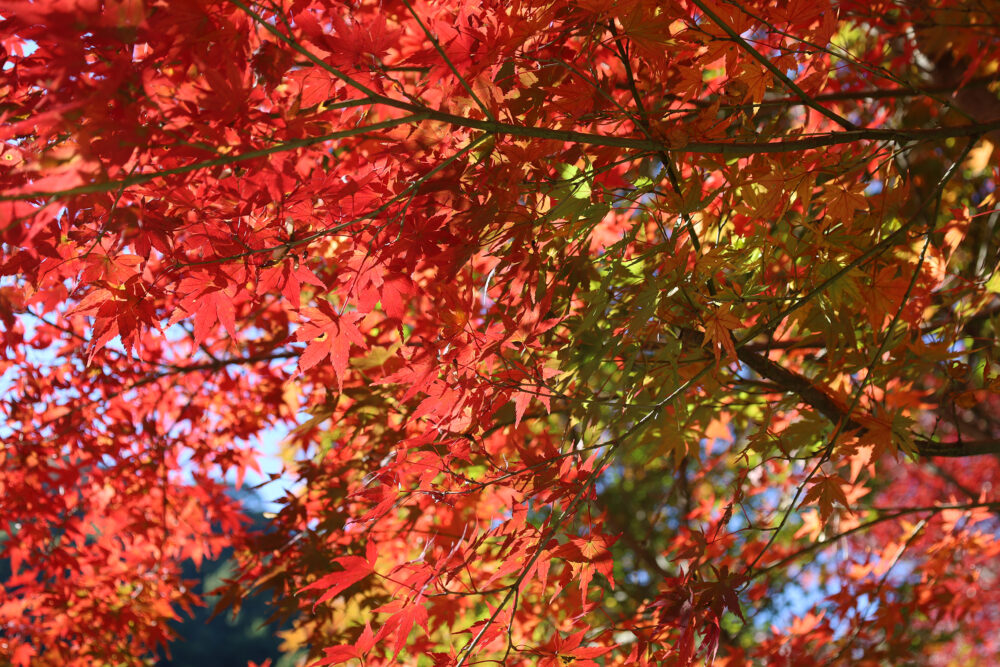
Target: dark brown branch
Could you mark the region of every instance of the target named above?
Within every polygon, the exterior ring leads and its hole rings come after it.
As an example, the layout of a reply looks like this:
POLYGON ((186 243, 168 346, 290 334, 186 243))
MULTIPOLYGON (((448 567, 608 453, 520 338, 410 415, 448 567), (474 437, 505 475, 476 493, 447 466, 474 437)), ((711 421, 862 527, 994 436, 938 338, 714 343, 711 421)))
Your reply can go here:
MULTIPOLYGON (((788 393, 796 395, 804 402, 822 414, 835 424, 846 419, 845 409, 831 397, 804 377, 759 354, 744 347, 737 351, 738 358, 759 375, 771 381, 788 393)), ((914 439, 917 446, 917 453, 923 457, 963 457, 988 454, 1000 454, 1000 440, 994 439, 948 443, 943 443, 927 437, 916 435, 914 439)), ((866 429, 852 419, 847 419, 843 430, 859 430, 862 434, 866 429)))
MULTIPOLYGON (((860 435, 869 430, 847 415, 846 408, 804 376, 788 369, 744 345, 736 350, 738 359, 761 377, 771 382, 783 392, 796 396, 803 402, 816 410, 834 424, 843 422, 841 431, 857 431, 860 435)), ((967 440, 951 443, 944 443, 925 436, 914 434, 918 454, 923 457, 950 457, 955 458, 990 454, 995 455, 1000 454, 1000 439, 967 440)), ((700 346, 702 335, 693 330, 682 329, 682 339, 687 343, 700 346)))

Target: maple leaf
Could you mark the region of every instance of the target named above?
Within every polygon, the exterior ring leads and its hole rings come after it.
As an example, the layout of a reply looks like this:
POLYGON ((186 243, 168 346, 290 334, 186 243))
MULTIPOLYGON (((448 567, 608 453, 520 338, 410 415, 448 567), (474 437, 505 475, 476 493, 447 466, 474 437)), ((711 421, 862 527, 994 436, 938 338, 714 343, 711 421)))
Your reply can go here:
POLYGON ((864 185, 859 185, 854 189, 838 186, 829 186, 823 200, 827 203, 827 213, 833 219, 841 221, 851 227, 856 211, 868 209, 868 202, 861 190, 863 191, 864 185))
POLYGON ((891 266, 880 269, 871 280, 871 287, 865 292, 868 296, 866 305, 868 312, 870 325, 875 328, 881 328, 888 317, 896 312, 909 290, 909 276, 899 275, 896 267, 891 266))
POLYGON ((422 602, 418 599, 411 602, 394 602, 375 609, 379 612, 387 612, 391 614, 380 631, 380 636, 395 636, 395 641, 393 647, 393 658, 397 657, 404 647, 414 625, 420 625, 427 633, 428 611, 422 602))
POLYGON ((267 89, 272 90, 280 84, 284 75, 292 65, 294 60, 292 53, 271 41, 265 41, 254 54, 251 62, 254 70, 267 89))
POLYGON ((308 342, 306 349, 299 358, 298 365, 299 372, 307 371, 325 358, 330 357, 338 382, 338 390, 343 392, 343 381, 347 371, 350 349, 354 345, 366 348, 365 339, 355 323, 362 319, 362 314, 356 312, 336 314, 330 306, 322 305, 318 308, 303 308, 301 314, 308 320, 296 331, 296 340, 308 342))
POLYGON ((562 667, 567 664, 571 663, 580 667, 596 667, 600 664, 592 659, 606 654, 613 650, 616 646, 600 646, 592 647, 583 645, 587 630, 583 629, 564 637, 558 632, 543 646, 532 651, 542 659, 537 664, 554 667, 562 667))
POLYGON ((168 327, 181 320, 185 315, 194 315, 193 333, 196 346, 204 342, 220 322, 232 340, 238 337, 236 326, 236 313, 234 301, 236 290, 233 284, 221 286, 204 276, 193 276, 182 282, 180 290, 186 293, 179 302, 179 307, 168 323, 168 327))
POLYGON ((31 664, 32 658, 36 656, 37 652, 35 648, 29 644, 25 643, 17 643, 14 648, 11 655, 11 664, 17 667, 27 667, 31 664))
POLYGON ((824 522, 829 519, 836 505, 848 509, 851 507, 848 498, 843 489, 844 481, 838 475, 817 475, 803 498, 803 504, 818 503, 820 515, 824 522))
POLYGON ((299 309, 302 286, 308 284, 323 288, 323 283, 308 267, 303 264, 296 262, 283 261, 279 265, 262 269, 260 276, 260 290, 270 290, 279 289, 281 293, 295 309, 299 309))
POLYGON ((345 663, 353 659, 363 659, 365 655, 375 644, 376 638, 372 630, 370 623, 366 623, 365 627, 355 643, 323 648, 324 656, 314 665, 333 665, 345 663))
POLYGON ((301 590, 322 590, 321 595, 313 605, 318 605, 337 596, 346 589, 370 575, 374 572, 376 553, 374 542, 369 542, 365 557, 353 556, 344 556, 337 558, 334 562, 342 566, 343 570, 321 577, 301 590))
POLYGON ((732 333, 736 329, 743 327, 739 318, 731 313, 731 305, 723 304, 711 310, 706 316, 703 323, 705 331, 704 343, 712 343, 712 349, 717 362, 720 358, 720 348, 726 352, 727 358, 731 361, 736 361, 736 351, 732 333))

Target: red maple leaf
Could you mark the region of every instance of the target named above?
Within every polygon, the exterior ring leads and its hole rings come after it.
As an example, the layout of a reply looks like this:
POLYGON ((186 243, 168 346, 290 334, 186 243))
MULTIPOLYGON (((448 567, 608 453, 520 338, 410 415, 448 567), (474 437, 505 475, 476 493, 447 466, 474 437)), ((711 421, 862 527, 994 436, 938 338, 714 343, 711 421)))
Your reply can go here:
POLYGON ((346 374, 350 351, 352 344, 365 348, 365 339, 355 323, 364 316, 356 312, 337 314, 328 303, 322 302, 318 308, 303 308, 301 314, 308 319, 296 332, 296 340, 307 341, 308 345, 299 359, 298 366, 300 373, 308 370, 328 356, 331 360, 338 383, 338 389, 342 391, 344 378, 346 374))

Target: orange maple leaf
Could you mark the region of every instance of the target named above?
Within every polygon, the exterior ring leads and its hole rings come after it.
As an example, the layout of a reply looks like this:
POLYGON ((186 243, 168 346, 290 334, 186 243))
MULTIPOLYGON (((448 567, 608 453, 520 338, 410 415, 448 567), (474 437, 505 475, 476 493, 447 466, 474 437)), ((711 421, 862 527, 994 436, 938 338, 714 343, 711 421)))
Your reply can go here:
POLYGON ((703 343, 713 342, 712 349, 717 361, 720 359, 720 347, 726 351, 727 357, 730 361, 736 361, 736 351, 732 331, 743 326, 739 318, 730 313, 730 304, 722 304, 707 316, 704 322, 705 336, 703 343))

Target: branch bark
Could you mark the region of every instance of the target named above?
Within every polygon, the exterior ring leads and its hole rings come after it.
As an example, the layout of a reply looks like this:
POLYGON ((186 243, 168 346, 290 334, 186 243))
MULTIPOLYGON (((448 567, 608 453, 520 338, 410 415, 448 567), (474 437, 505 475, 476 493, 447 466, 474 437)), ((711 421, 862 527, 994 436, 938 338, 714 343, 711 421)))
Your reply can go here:
MULTIPOLYGON (((789 369, 759 353, 745 346, 737 349, 737 358, 757 374, 771 382, 785 393, 798 397, 802 402, 816 410, 834 424, 843 423, 842 431, 857 431, 861 435, 868 429, 847 414, 846 408, 804 376, 789 369)), ((955 458, 982 455, 1000 455, 1000 439, 964 440, 960 442, 944 443, 923 435, 913 434, 918 454, 922 457, 948 457, 955 458)), ((690 329, 682 329, 682 339, 687 343, 700 346, 702 334, 690 329)))

